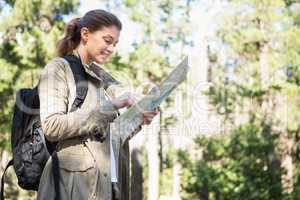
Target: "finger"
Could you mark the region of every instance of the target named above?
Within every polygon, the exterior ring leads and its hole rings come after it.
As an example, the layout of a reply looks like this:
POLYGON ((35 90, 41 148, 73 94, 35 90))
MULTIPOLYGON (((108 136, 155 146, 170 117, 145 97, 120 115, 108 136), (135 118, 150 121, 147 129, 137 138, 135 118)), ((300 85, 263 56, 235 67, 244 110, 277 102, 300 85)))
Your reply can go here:
POLYGON ((143 114, 156 114, 156 109, 152 110, 154 111, 143 111, 143 114))
POLYGON ((147 122, 150 122, 150 124, 153 120, 154 116, 149 116, 146 118, 147 122))
POLYGON ((156 112, 154 113, 157 113, 161 111, 160 107, 156 107, 154 111, 156 112))
POLYGON ((127 103, 129 107, 133 105, 135 102, 134 97, 133 99, 130 95, 128 98, 128 102, 127 103))
POLYGON ((152 122, 150 121, 149 121, 145 119, 144 119, 142 123, 142 125, 148 125, 152 122))
POLYGON ((150 124, 152 122, 153 118, 153 116, 144 116, 143 119, 143 123, 141 124, 150 124))
POLYGON ((155 110, 155 114, 158 114, 160 111, 161 110, 157 107, 155 110))
POLYGON ((150 112, 152 113, 143 113, 143 117, 146 118, 152 118, 156 116, 156 113, 150 112))
POLYGON ((152 120, 146 119, 145 119, 143 123, 146 125, 149 125, 150 124, 152 120))
POLYGON ((155 116, 147 116, 143 118, 147 120, 149 121, 152 121, 154 117, 155 116))

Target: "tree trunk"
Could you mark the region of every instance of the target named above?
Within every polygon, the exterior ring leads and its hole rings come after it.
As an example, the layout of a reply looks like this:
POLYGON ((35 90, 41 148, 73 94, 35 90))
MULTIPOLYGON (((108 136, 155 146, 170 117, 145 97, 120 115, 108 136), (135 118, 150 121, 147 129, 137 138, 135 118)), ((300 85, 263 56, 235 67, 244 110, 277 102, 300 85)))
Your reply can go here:
MULTIPOLYGON (((159 165, 160 171, 161 175, 163 172, 163 149, 164 151, 163 146, 163 141, 162 132, 160 128, 159 130, 159 134, 158 138, 159 144, 159 159, 160 167, 159 165)), ((161 127, 162 121, 162 115, 163 111, 160 111, 159 116, 159 123, 161 127)))
POLYGON ((294 168, 292 160, 292 156, 291 156, 293 144, 293 140, 288 137, 288 133, 286 132, 280 134, 281 156, 281 166, 284 170, 284 173, 282 174, 281 181, 283 192, 285 194, 291 194, 293 191, 293 182, 294 168))
POLYGON ((199 195, 199 199, 202 200, 209 200, 209 195, 208 184, 208 180, 206 180, 202 188, 201 187, 201 191, 199 195))
POLYGON ((160 121, 159 116, 156 116, 148 127, 146 127, 147 140, 148 144, 147 145, 148 165, 149 169, 148 180, 148 200, 157 200, 159 196, 159 165, 160 167, 159 160, 159 143, 158 139, 160 127, 160 121))
POLYGON ((131 155, 131 178, 131 200, 139 200, 143 199, 143 177, 142 158, 141 151, 137 149, 133 149, 131 155))
MULTIPOLYGON (((294 168, 291 155, 292 151, 293 141, 289 139, 288 134, 285 129, 286 121, 286 110, 284 109, 287 102, 284 102, 283 96, 276 91, 270 91, 270 93, 262 104, 262 108, 265 115, 265 118, 268 124, 272 125, 272 131, 273 131, 279 134, 279 144, 277 147, 280 160, 281 166, 284 172, 281 177, 282 190, 283 194, 291 194, 293 191, 293 180, 294 168)), ((270 78, 269 65, 268 60, 269 46, 267 42, 260 42, 260 72, 262 88, 270 90, 269 88, 270 84, 270 78)), ((265 30, 267 25, 264 21, 259 21, 259 26, 261 30, 265 30)))
POLYGON ((181 199, 180 196, 180 174, 181 166, 176 156, 174 156, 173 163, 173 184, 172 191, 173 195, 172 193, 173 198, 171 199, 175 200, 179 200, 181 199))

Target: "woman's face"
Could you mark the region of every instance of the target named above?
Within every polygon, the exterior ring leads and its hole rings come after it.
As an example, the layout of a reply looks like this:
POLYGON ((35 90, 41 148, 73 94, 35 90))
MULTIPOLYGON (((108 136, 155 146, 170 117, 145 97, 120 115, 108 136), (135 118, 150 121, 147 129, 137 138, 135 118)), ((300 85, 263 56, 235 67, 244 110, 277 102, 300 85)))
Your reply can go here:
POLYGON ((103 64, 112 53, 113 53, 117 43, 119 39, 120 31, 116 26, 112 26, 108 27, 104 27, 100 30, 93 32, 88 32, 86 42, 87 58, 89 62, 93 61, 98 63, 99 64, 103 64))

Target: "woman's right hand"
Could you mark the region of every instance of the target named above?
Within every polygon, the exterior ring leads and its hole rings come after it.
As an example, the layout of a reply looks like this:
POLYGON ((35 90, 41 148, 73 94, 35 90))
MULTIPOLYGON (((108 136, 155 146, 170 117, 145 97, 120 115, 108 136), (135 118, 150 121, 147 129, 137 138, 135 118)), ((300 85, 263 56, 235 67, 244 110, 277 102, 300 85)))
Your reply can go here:
POLYGON ((114 108, 120 109, 125 107, 129 107, 135 103, 136 101, 136 100, 133 94, 129 92, 127 92, 123 94, 112 100, 112 104, 116 107, 114 108))

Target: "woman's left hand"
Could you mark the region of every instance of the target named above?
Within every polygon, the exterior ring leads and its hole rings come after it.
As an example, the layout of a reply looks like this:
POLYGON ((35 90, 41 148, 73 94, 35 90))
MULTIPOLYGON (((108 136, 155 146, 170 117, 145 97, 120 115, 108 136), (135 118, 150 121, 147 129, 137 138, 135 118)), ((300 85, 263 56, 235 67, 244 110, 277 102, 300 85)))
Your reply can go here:
POLYGON ((146 125, 145 124, 147 125, 151 123, 153 119, 161 110, 158 106, 153 112, 143 112, 143 121, 142 125, 146 125))

